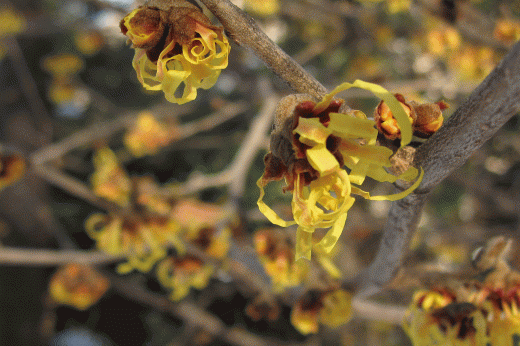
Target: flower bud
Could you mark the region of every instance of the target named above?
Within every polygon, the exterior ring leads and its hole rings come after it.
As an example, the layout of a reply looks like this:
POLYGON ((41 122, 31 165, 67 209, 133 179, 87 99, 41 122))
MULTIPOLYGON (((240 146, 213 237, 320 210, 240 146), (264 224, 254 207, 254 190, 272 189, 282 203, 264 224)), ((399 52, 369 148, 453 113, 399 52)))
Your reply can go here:
POLYGON ((412 107, 416 116, 416 120, 413 124, 414 135, 421 138, 428 138, 434 133, 442 126, 444 118, 443 117, 442 111, 449 106, 444 102, 419 104, 411 100, 410 104, 412 107))
MULTIPOLYGON (((374 117, 375 122, 379 132, 383 134, 386 138, 392 140, 396 139, 401 138, 401 132, 397 123, 397 121, 394 117, 388 105, 384 101, 380 101, 378 105, 375 110, 374 117)), ((404 109, 406 114, 408 117, 411 124, 415 121, 415 114, 413 108, 407 103, 405 101, 404 97, 400 94, 395 94, 395 96, 404 109)))

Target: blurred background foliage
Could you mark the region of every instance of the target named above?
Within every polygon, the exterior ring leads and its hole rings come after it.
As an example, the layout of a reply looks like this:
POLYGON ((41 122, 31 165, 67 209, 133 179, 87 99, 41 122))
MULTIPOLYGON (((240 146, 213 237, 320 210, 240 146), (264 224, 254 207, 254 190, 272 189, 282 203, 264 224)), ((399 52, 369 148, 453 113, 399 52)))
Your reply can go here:
MULTIPOLYGON (((178 210, 179 219, 190 214, 181 226, 187 229, 184 240, 195 247, 196 257, 182 257, 182 246, 173 245, 161 272, 136 271, 120 276, 115 269, 123 271, 114 260, 102 263, 96 272, 92 266, 38 266, 7 263, 0 266, 0 345, 202 345, 255 344, 246 338, 270 345, 410 345, 399 324, 378 321, 378 316, 356 316, 341 327, 314 312, 298 319, 295 308, 307 309, 299 298, 323 302, 325 295, 340 287, 329 266, 321 262, 310 269, 312 275, 293 266, 290 230, 275 230, 257 210, 258 191, 254 183, 263 172, 262 158, 268 146, 268 135, 247 164, 244 192, 230 199, 229 181, 191 188, 192 205, 174 192, 191 178, 217 174, 229 167, 248 134, 252 122, 266 106, 265 79, 270 93, 282 96, 291 92, 252 52, 232 44, 229 67, 222 72, 215 87, 200 92, 196 100, 180 107, 166 102, 162 93, 145 92, 132 69, 133 54, 119 30, 119 20, 142 2, 129 0, 13 0, 0 2, 0 138, 2 152, 0 214, 0 242, 7 248, 95 250, 97 241, 85 231, 85 220, 105 211, 107 205, 81 197, 73 185, 51 184, 19 159, 54 149, 51 143, 62 143, 79 132, 85 140, 52 158, 53 168, 91 188, 111 208, 122 201, 111 193, 121 193, 141 208, 164 208, 178 210), (114 157, 100 182, 94 182, 95 157, 108 148, 114 157), (212 215, 216 230, 201 236, 203 227, 189 223, 212 215), (224 207, 238 197, 240 207, 229 213, 224 207), (192 136, 183 125, 198 124, 192 136), (268 242, 290 246, 265 249, 268 242), (172 273, 171 265, 184 273, 182 277, 172 273), (144 119, 143 129, 135 126, 136 119, 144 119), (147 124, 142 111, 152 115, 147 124)), ((236 4, 254 16, 266 33, 328 88, 357 78, 380 84, 419 102, 445 101, 451 106, 444 114, 448 117, 494 67, 520 35, 520 2, 510 0, 357 0, 235 0, 236 4)), ((452 272, 464 267, 472 250, 496 235, 519 238, 520 159, 519 121, 516 115, 484 146, 432 193, 405 263, 410 266, 429 265, 439 272, 452 272)), ((352 281, 374 256, 389 207, 387 202, 359 201, 350 212, 346 228, 332 260, 346 282, 352 281)), ((402 280, 380 300, 385 303, 404 307, 410 300, 412 287, 420 286, 427 279, 419 276, 402 280)), ((344 94, 349 105, 370 114, 378 102, 363 92, 352 91, 344 94)), ((287 217, 290 198, 277 187, 267 187, 266 201, 287 217)), ((388 193, 392 186, 373 186, 374 194, 388 193)), ((150 221, 139 220, 123 229, 139 228, 150 221)), ((95 231, 105 231, 116 216, 111 217, 95 231)), ((519 253, 514 251, 511 261, 518 268, 519 253)), ((117 257, 120 253, 97 245, 117 257)), ((343 306, 345 316, 351 307, 343 306)))

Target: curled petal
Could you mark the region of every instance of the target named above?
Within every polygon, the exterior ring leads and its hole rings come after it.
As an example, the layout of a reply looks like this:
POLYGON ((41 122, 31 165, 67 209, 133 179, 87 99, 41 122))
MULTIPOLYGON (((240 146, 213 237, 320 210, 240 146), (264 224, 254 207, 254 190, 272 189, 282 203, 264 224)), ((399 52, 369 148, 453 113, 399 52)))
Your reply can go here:
POLYGON ((404 146, 410 143, 412 136, 412 132, 409 119, 404 109, 394 95, 393 95, 382 87, 376 84, 365 82, 357 79, 354 83, 344 83, 335 88, 333 91, 325 96, 322 101, 315 106, 315 110, 325 109, 330 103, 335 95, 342 91, 355 87, 370 91, 377 96, 385 101, 390 108, 398 124, 401 131, 401 146, 404 146))

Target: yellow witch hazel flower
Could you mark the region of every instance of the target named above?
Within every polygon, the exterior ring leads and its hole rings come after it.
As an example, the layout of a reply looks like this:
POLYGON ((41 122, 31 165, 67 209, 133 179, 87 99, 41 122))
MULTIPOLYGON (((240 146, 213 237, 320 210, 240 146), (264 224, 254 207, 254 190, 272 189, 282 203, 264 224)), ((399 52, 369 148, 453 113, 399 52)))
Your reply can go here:
POLYGON ((290 322, 300 333, 305 335, 310 334, 314 334, 318 332, 320 323, 332 328, 336 328, 346 323, 352 318, 353 312, 351 302, 351 294, 345 290, 339 289, 333 289, 326 291, 309 291, 296 303, 291 312, 290 322))
POLYGON ((125 134, 124 143, 127 148, 135 157, 139 157, 156 154, 160 149, 168 144, 180 134, 176 126, 168 126, 156 120, 152 113, 146 111, 139 114, 137 121, 131 130, 125 134))
POLYGON ((176 301, 180 300, 189 294, 191 287, 198 289, 202 289, 207 286, 214 271, 214 266, 205 264, 202 260, 194 256, 186 255, 186 256, 179 258, 170 257, 163 260, 157 267, 157 276, 160 282, 163 286, 172 290, 170 297, 171 300, 176 301))
POLYGON ((343 230, 349 210, 354 202, 352 194, 373 200, 397 200, 411 193, 419 185, 423 173, 412 186, 403 192, 387 196, 373 196, 354 185, 361 185, 367 177, 383 182, 394 182, 398 179, 410 181, 416 178, 418 174, 417 169, 412 167, 398 177, 390 174, 384 169, 391 166, 390 157, 393 153, 389 148, 376 145, 378 133, 373 120, 369 120, 361 111, 343 110, 342 100, 333 100, 334 96, 341 91, 354 87, 369 90, 385 101, 390 108, 400 130, 401 146, 408 144, 412 137, 412 128, 407 114, 397 99, 383 88, 377 85, 358 80, 353 83, 344 83, 325 96, 322 101, 316 104, 304 95, 297 101, 295 95, 282 100, 278 108, 274 131, 271 136, 270 152, 264 157, 265 171, 257 183, 260 190, 258 205, 261 212, 273 223, 282 227, 286 227, 297 224, 296 258, 311 258, 312 234, 317 228, 329 229, 325 236, 314 246, 327 253, 332 250, 343 230), (292 209, 294 221, 285 221, 263 202, 264 188, 268 183, 284 178, 287 185, 283 190, 293 192, 292 209))
MULTIPOLYGON (((448 290, 440 289, 435 290, 423 290, 416 292, 407 314, 403 327, 410 338, 414 346, 431 346, 435 345, 458 346, 488 346, 488 338, 486 334, 486 319, 484 315, 475 305, 465 302, 458 302, 454 294, 448 290)), ((493 344, 493 346, 502 344, 493 344)))
POLYGON ((309 268, 303 263, 295 261, 291 244, 288 239, 278 232, 272 229, 263 229, 255 232, 254 239, 255 249, 267 275, 270 277, 274 292, 282 292, 287 288, 294 287, 300 285, 307 275, 309 268))
POLYGON ((87 309, 97 302, 106 292, 110 285, 108 279, 94 269, 89 266, 75 263, 70 263, 59 269, 52 277, 49 283, 49 292, 54 301, 61 304, 72 306, 80 310, 87 309))
POLYGON ((511 241, 503 237, 496 237, 487 242, 485 247, 474 252, 472 262, 473 266, 481 271, 478 276, 479 280, 472 280, 464 282, 453 281, 448 287, 439 287, 428 290, 421 290, 415 293, 413 300, 407 312, 403 327, 415 346, 446 345, 491 346, 511 346, 518 345, 520 338, 520 273, 510 267, 506 260, 507 256, 511 249, 511 241))
POLYGON ((127 218, 117 215, 106 215, 97 213, 90 216, 85 223, 85 228, 90 237, 95 240, 97 248, 111 255, 120 255, 126 258, 128 262, 120 264, 117 268, 118 273, 124 274, 136 269, 142 272, 147 272, 152 268, 155 263, 166 255, 166 248, 171 244, 177 243, 177 234, 179 230, 178 225, 172 220, 158 217, 146 219, 147 218, 127 218))
POLYGON ((155 91, 162 90, 167 100, 173 103, 183 104, 196 98, 198 88, 208 89, 214 85, 222 69, 227 68, 230 49, 229 43, 223 32, 223 28, 212 25, 210 21, 202 12, 200 8, 185 0, 173 0, 164 8, 145 6, 137 8, 125 17, 120 23, 121 32, 128 37, 136 51, 133 62, 133 66, 142 85, 148 90, 155 91), (180 89, 182 83, 184 88, 180 89))
POLYGON ((95 170, 91 178, 91 183, 93 187, 93 192, 98 196, 102 197, 125 207, 129 206, 130 202, 130 196, 132 187, 132 183, 126 172, 119 162, 114 152, 106 147, 100 149, 95 152, 93 160, 95 170))

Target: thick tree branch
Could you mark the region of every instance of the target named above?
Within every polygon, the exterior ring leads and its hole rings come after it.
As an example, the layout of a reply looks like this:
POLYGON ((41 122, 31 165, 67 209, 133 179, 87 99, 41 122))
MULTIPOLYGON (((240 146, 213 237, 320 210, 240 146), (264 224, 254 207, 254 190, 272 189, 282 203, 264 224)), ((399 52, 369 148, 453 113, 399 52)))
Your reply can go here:
POLYGON ((375 259, 371 265, 364 286, 368 287, 373 286, 379 287, 391 280, 400 266, 409 244, 410 237, 415 230, 420 214, 428 193, 452 172, 459 167, 508 120, 517 113, 520 105, 520 43, 517 43, 493 71, 472 93, 469 97, 446 122, 440 130, 418 149, 415 159, 415 165, 424 169, 425 174, 422 182, 415 192, 404 199, 396 202, 392 206, 380 247, 375 259))
POLYGON ((318 100, 327 93, 327 89, 297 63, 272 41, 267 36, 258 26, 252 18, 237 7, 228 0, 200 0, 204 5, 217 17, 224 27, 228 36, 240 45, 249 47, 272 71, 289 84, 294 91, 311 95, 318 100))

